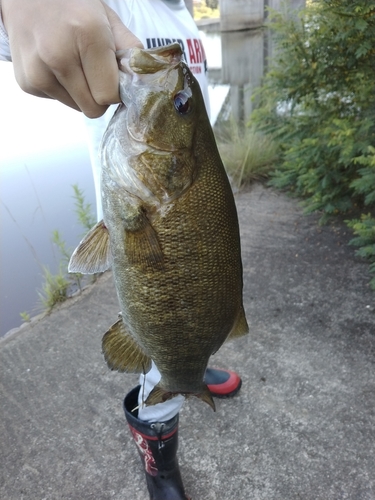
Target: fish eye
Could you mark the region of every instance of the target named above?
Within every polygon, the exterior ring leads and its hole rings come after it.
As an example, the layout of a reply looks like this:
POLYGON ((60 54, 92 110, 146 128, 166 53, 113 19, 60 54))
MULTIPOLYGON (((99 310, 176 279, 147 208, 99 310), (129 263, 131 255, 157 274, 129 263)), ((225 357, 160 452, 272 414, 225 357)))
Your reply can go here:
POLYGON ((174 98, 174 105, 179 114, 184 115, 188 114, 191 110, 191 103, 189 98, 190 96, 187 92, 183 91, 182 91, 178 93, 177 93, 174 98))

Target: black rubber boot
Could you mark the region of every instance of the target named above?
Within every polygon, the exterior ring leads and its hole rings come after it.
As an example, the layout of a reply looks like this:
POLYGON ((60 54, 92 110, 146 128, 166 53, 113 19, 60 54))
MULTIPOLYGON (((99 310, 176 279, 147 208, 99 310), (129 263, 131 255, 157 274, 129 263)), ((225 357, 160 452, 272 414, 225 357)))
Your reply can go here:
POLYGON ((170 420, 165 422, 151 423, 139 420, 138 417, 138 410, 131 411, 138 406, 138 395, 140 386, 138 386, 128 393, 124 400, 124 408, 125 416, 136 444, 144 466, 148 489, 150 496, 150 500, 189 500, 185 493, 183 485, 176 455, 178 446, 178 424, 179 418, 178 414, 170 420))

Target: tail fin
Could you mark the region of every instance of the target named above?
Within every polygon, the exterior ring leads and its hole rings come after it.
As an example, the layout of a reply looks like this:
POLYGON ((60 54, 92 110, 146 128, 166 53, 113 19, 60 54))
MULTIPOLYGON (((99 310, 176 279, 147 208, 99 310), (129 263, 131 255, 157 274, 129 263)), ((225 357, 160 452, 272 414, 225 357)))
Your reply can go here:
POLYGON ((153 405, 167 401, 179 394, 180 393, 168 391, 164 389, 158 384, 157 384, 150 393, 147 398, 145 402, 146 405, 153 405))
MULTIPOLYGON (((164 402, 171 399, 181 393, 168 391, 163 389, 158 383, 151 392, 145 401, 146 405, 153 405, 164 402)), ((194 396, 200 399, 206 403, 216 412, 216 409, 214 401, 208 388, 204 383, 202 393, 182 393, 185 397, 194 396)))
POLYGON ((207 386, 207 385, 204 384, 204 388, 202 392, 194 395, 195 396, 203 401, 209 405, 213 410, 214 411, 216 411, 216 407, 210 391, 207 386))

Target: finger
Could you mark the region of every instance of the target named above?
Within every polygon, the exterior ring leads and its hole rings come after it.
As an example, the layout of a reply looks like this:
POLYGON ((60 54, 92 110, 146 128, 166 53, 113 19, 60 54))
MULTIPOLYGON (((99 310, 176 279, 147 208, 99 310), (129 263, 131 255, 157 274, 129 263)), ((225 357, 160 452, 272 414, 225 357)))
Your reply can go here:
POLYGON ((108 27, 108 33, 106 39, 102 40, 99 39, 89 44, 85 51, 81 51, 81 67, 86 80, 88 90, 94 101, 99 105, 107 105, 119 102, 118 87, 119 82, 118 67, 115 55, 115 45, 111 34, 108 27))
POLYGON ((121 20, 115 12, 102 1, 108 23, 108 31, 102 33, 103 39, 97 39, 90 44, 87 51, 82 59, 82 65, 90 91, 96 103, 103 105, 118 103, 120 102, 119 87, 119 72, 116 51, 120 48, 128 48, 136 46, 143 47, 141 41, 128 29, 124 25, 121 20))
MULTIPOLYGON (((50 91, 46 88, 45 92, 49 95, 55 97, 58 91, 59 99, 63 96, 62 89, 66 92, 84 114, 92 119, 101 116, 106 110, 111 102, 118 102, 116 101, 111 101, 106 80, 110 77, 110 68, 106 62, 105 56, 101 66, 97 61, 102 60, 100 49, 96 50, 94 45, 87 56, 82 57, 82 62, 77 63, 73 58, 71 64, 66 63, 53 71, 54 76, 59 84, 59 87, 50 91)), ((118 70, 116 68, 116 72, 112 77, 116 82, 118 70)))
POLYGON ((122 22, 118 15, 109 6, 102 2, 106 12, 111 28, 114 39, 115 45, 115 50, 127 49, 134 47, 144 48, 142 43, 122 22))
POLYGON ((28 69, 27 77, 22 70, 23 66, 21 64, 21 74, 15 70, 16 79, 21 89, 28 93, 38 97, 51 98, 59 101, 75 110, 84 112, 89 118, 96 118, 104 114, 108 107, 105 105, 99 105, 93 98, 88 88, 85 76, 82 71, 81 67, 76 65, 65 65, 64 74, 56 70, 54 74, 48 65, 39 59, 28 69))
POLYGON ((58 82, 55 76, 41 60, 36 60, 31 67, 31 70, 26 74, 24 70, 24 65, 20 64, 14 64, 14 72, 16 80, 21 89, 25 92, 38 97, 56 99, 70 107, 79 111, 81 111, 79 107, 62 85, 58 82))
MULTIPOLYGON (((61 53, 61 58, 57 55, 49 60, 49 66, 60 84, 67 92, 82 111, 89 117, 94 118, 102 115, 107 109, 109 104, 119 102, 118 95, 118 68, 114 53, 115 47, 110 25, 103 8, 103 15, 89 20, 90 24, 86 23, 72 31, 74 52, 69 53, 71 57, 67 58, 65 53, 61 53)), ((47 92, 49 96, 52 92, 47 92)))
POLYGON ((65 71, 63 77, 61 74, 55 77, 56 82, 51 91, 47 90, 44 92, 50 97, 56 99, 73 108, 83 112, 88 118, 97 118, 103 115, 108 108, 108 105, 98 104, 93 97, 89 88, 84 74, 78 67, 73 68, 71 73, 65 71))

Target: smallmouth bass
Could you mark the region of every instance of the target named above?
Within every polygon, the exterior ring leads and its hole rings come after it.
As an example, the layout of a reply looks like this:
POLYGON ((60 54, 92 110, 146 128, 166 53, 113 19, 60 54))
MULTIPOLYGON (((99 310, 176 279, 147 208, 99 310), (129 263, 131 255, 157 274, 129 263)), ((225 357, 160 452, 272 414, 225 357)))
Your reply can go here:
POLYGON ((227 339, 241 336, 249 332, 242 301, 242 270, 238 219, 232 191, 219 154, 198 83, 184 62, 179 44, 147 50, 136 48, 122 52, 119 61, 121 103, 115 113, 104 135, 101 149, 103 218, 88 234, 73 253, 69 267, 70 272, 92 273, 100 272, 112 267, 121 313, 118 320, 103 337, 103 353, 110 369, 126 372, 148 372, 153 359, 161 374, 161 380, 149 395, 146 404, 154 404, 165 401, 180 393, 186 396, 194 395, 206 402, 214 409, 213 399, 203 380, 209 358, 227 339))

